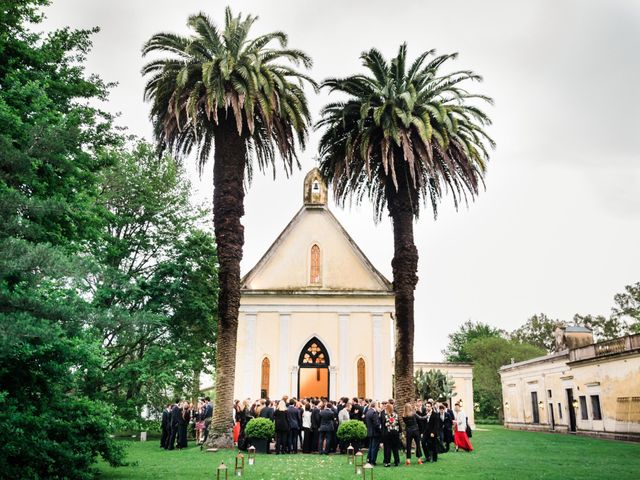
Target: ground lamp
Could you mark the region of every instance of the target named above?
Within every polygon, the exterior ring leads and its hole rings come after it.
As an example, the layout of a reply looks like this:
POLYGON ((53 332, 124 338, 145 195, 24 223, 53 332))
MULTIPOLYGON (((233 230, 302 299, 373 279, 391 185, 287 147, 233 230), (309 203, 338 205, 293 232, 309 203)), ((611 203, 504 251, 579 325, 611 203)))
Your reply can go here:
POLYGON ((354 465, 356 475, 361 475, 363 471, 363 463, 364 458, 362 452, 359 452, 355 454, 354 459, 355 467, 354 465))
POLYGON ((355 450, 351 443, 347 449, 347 452, 348 464, 351 465, 354 463, 354 454, 355 450))
POLYGON ((253 445, 248 448, 248 463, 249 465, 253 465, 255 463, 256 455, 256 449, 253 445))
POLYGON ((362 476, 363 480, 373 480, 374 478, 374 467, 369 463, 368 463, 363 467, 362 476))
POLYGON ((228 471, 227 466, 223 463, 225 462, 221 462, 220 466, 217 469, 217 471, 216 480, 228 480, 228 471))
POLYGON ((239 477, 243 476, 244 470, 244 455, 240 452, 235 458, 235 466, 234 475, 239 477))

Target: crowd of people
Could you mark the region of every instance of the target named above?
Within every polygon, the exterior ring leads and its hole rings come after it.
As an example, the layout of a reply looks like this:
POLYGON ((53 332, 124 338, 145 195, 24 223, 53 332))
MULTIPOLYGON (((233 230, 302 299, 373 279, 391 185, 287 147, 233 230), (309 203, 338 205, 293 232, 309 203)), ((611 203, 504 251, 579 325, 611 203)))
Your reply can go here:
POLYGON ((414 451, 418 464, 437 461, 439 454, 449 452, 452 442, 457 450, 473 451, 469 438, 471 431, 460 402, 455 403, 453 412, 447 402, 419 401, 398 406, 393 399, 381 402, 362 398, 342 398, 335 403, 324 398, 290 399, 286 396, 279 400, 260 399, 253 402, 249 399, 242 401, 236 400, 233 407, 234 439, 239 449, 244 450, 248 447, 248 440, 245 435, 245 427, 252 418, 266 418, 272 420, 275 426, 275 454, 317 453, 321 454, 346 453, 349 443, 339 441, 336 436, 339 425, 348 420, 359 420, 366 426, 367 437, 361 445, 350 442, 356 450, 362 447, 367 448, 367 462, 376 466, 381 443, 383 447, 383 463, 385 467, 400 464, 400 450, 404 449, 406 456, 405 463, 410 465, 414 451))
POLYGON ((161 448, 168 450, 181 449, 187 448, 188 444, 187 440, 188 428, 190 424, 194 432, 195 439, 197 444, 201 444, 206 441, 213 412, 213 406, 209 397, 204 397, 195 404, 187 401, 181 401, 178 399, 173 403, 166 406, 162 413, 161 420, 161 448))

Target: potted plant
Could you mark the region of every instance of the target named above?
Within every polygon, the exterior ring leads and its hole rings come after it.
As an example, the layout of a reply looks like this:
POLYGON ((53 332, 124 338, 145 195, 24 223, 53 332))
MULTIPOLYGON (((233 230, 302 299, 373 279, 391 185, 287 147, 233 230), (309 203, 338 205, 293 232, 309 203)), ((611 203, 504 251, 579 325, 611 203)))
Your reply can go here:
POLYGON ((341 423, 337 431, 337 438, 346 444, 351 444, 357 451, 361 443, 367 436, 367 429, 364 423, 359 420, 349 420, 341 423))
POLYGON ((275 433, 275 426, 273 421, 266 418, 254 418, 248 422, 245 428, 245 436, 248 440, 250 444, 254 446, 258 452, 269 453, 269 444, 275 433))

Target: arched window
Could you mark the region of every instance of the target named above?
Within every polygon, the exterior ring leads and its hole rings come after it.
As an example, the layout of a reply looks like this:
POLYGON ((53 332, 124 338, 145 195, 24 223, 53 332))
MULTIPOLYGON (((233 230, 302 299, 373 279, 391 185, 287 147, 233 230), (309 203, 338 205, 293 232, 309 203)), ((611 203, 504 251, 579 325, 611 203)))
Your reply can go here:
POLYGON ((261 371, 261 398, 268 398, 269 385, 270 377, 270 363, 269 358, 265 357, 262 362, 261 371))
POLYGON ((306 344, 301 353, 299 361, 299 367, 328 367, 329 363, 328 355, 324 346, 316 337, 315 337, 306 344))
POLYGON ((359 358, 357 362, 357 390, 359 398, 366 398, 366 381, 365 376, 366 372, 365 367, 365 362, 363 358, 359 358))
POLYGON ((311 248, 310 276, 310 283, 316 285, 321 283, 320 260, 320 249, 318 245, 314 244, 311 248))

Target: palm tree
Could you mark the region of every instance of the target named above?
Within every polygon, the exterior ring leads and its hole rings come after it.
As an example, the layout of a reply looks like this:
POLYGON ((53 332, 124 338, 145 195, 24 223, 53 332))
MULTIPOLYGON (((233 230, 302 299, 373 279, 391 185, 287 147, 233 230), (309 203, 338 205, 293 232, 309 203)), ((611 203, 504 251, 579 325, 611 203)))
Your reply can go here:
POLYGON ((275 154, 281 155, 287 176, 295 165, 300 167, 296 154, 296 142, 303 149, 305 145, 310 117, 303 86, 305 80, 316 88, 314 81, 296 69, 300 64, 309 69, 312 61, 303 51, 287 48, 287 37, 282 31, 249 38, 249 30, 258 17, 234 15, 228 7, 225 11, 224 28, 221 32, 205 13, 189 16, 187 24, 195 33, 188 37, 164 32, 153 35, 143 47, 143 55, 158 52, 167 56, 149 62, 141 72, 148 77, 145 89, 145 100, 152 102, 150 115, 159 147, 168 149, 178 155, 195 153, 201 171, 213 150, 214 197, 213 202, 214 228, 218 248, 219 268, 218 329, 216 359, 216 391, 214 415, 211 428, 213 443, 231 445, 229 413, 233 400, 237 332, 240 297, 240 263, 243 251, 244 237, 241 219, 244 213, 244 196, 245 180, 251 181, 252 158, 256 159, 259 170, 272 167, 275 176, 275 154))
POLYGON ((319 147, 321 172, 332 185, 336 201, 343 206, 348 199, 359 203, 367 196, 373 204, 376 220, 380 219, 386 207, 392 220, 394 237, 394 256, 392 262, 396 323, 395 372, 395 394, 401 404, 413 398, 414 291, 417 283, 418 252, 414 243, 413 222, 418 216, 421 204, 430 204, 435 218, 438 203, 445 192, 450 192, 456 208, 476 196, 482 183, 488 157, 487 144, 493 147, 494 143, 482 129, 491 121, 476 104, 491 101, 488 97, 469 93, 460 86, 462 82, 481 79, 471 71, 459 71, 440 75, 438 70, 447 60, 455 58, 456 54, 435 56, 433 49, 423 53, 407 69, 406 60, 406 44, 402 44, 395 58, 389 64, 377 49, 372 49, 360 55, 367 73, 340 79, 333 78, 324 81, 322 87, 347 95, 344 100, 330 103, 323 108, 317 128, 324 128, 319 147))

